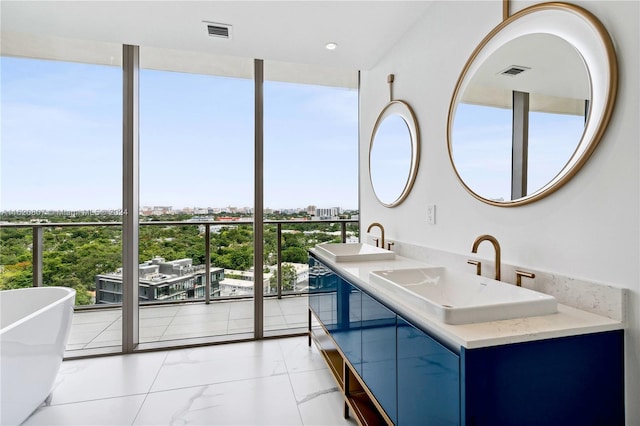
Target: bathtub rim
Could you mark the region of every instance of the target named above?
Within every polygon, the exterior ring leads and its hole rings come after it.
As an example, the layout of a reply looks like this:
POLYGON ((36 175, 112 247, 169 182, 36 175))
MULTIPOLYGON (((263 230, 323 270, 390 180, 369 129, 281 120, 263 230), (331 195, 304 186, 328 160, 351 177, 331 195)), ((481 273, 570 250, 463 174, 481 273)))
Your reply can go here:
POLYGON ((0 291, 0 294, 11 292, 11 293, 40 291, 54 289, 56 292, 61 290, 67 293, 63 297, 59 298, 39 309, 34 311, 14 322, 0 329, 0 336, 40 315, 40 314, 61 304, 65 304, 70 298, 75 298, 76 290, 72 288, 60 286, 46 286, 44 287, 34 287, 14 289, 4 290, 0 291))

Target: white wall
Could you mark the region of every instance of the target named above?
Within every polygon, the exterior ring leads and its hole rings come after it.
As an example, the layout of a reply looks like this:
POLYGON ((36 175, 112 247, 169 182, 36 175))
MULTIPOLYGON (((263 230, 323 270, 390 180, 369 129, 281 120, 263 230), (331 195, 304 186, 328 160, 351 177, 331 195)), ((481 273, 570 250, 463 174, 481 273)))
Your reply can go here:
MULTIPOLYGON (((574 2, 595 14, 607 28, 615 44, 620 71, 618 96, 612 120, 597 149, 590 160, 570 182, 554 194, 536 203, 514 208, 498 208, 481 203, 467 193, 458 181, 449 161, 446 136, 448 108, 458 77, 469 55, 486 34, 502 20, 502 1, 439 1, 434 3, 419 23, 371 70, 363 71, 361 76, 360 183, 362 227, 377 220, 385 226, 387 238, 460 254, 469 254, 474 239, 483 233, 493 234, 502 246, 503 262, 630 289, 628 327, 626 334, 626 368, 627 424, 640 425, 640 406, 636 403, 640 390, 640 209, 639 100, 639 33, 640 3, 636 1, 582 1, 574 2), (395 208, 385 208, 377 202, 368 177, 368 149, 371 132, 378 114, 389 100, 387 74, 395 74, 394 98, 406 101, 414 108, 420 126, 422 154, 417 180, 411 193, 404 203, 395 208), (427 204, 436 204, 437 220, 436 225, 428 225, 425 221, 427 204)), ((512 13, 520 10, 533 2, 511 1, 512 13)), ((489 244, 482 249, 491 257, 489 244)))

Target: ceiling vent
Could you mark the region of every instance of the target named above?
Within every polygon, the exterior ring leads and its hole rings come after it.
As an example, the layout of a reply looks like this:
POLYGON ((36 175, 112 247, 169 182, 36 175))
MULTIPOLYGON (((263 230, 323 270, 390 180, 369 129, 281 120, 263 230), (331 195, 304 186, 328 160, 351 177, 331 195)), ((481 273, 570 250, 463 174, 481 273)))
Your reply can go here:
POLYGON ((499 75, 514 76, 518 75, 530 69, 531 68, 522 66, 513 65, 503 70, 498 73, 499 75))
POLYGON ((232 27, 231 25, 204 21, 205 25, 206 25, 208 34, 210 37, 214 37, 226 39, 231 39, 231 31, 232 27))

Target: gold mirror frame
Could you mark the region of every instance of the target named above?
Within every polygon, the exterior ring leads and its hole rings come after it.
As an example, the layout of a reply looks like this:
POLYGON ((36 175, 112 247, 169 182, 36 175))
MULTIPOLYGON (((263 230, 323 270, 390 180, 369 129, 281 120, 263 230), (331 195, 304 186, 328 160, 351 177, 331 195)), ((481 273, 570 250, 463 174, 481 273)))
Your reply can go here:
POLYGON ((369 177, 373 191, 376 197, 381 204, 386 207, 394 207, 402 203, 408 196, 414 184, 417 174, 419 164, 420 154, 419 130, 416 117, 412 109, 405 101, 393 100, 388 103, 382 110, 377 119, 373 129, 369 147, 369 177), (382 200, 374 187, 371 169, 371 155, 377 131, 385 119, 392 116, 400 116, 407 125, 409 131, 411 150, 410 166, 408 172, 407 179, 402 190, 397 198, 390 202, 382 200))
POLYGON ((506 19, 493 29, 480 43, 467 61, 457 82, 449 110, 447 128, 447 140, 450 161, 458 179, 466 190, 478 200, 494 206, 509 207, 524 205, 543 198, 553 193, 570 180, 586 162, 596 148, 609 122, 616 99, 618 82, 618 69, 614 46, 610 37, 604 26, 593 14, 578 6, 564 3, 554 2, 534 5, 522 10, 506 19), (582 57, 591 81, 591 101, 583 135, 570 159, 558 174, 544 186, 531 194, 518 199, 506 201, 498 201, 485 198, 476 193, 464 182, 455 166, 452 145, 452 129, 458 102, 471 78, 487 57, 508 42, 522 36, 536 33, 551 34, 563 39, 575 48, 582 57))

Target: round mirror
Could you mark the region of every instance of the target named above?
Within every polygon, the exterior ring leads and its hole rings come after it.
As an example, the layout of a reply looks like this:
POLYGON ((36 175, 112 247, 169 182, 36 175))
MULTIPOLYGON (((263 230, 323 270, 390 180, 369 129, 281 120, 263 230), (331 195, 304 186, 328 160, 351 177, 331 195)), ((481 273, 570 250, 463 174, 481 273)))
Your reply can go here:
POLYGON ((483 40, 470 57, 460 77, 449 108, 448 140, 451 162, 463 186, 475 197, 486 203, 499 206, 513 206, 528 203, 551 194, 569 180, 589 158, 604 132, 612 111, 617 89, 617 67, 612 43, 602 24, 590 13, 576 6, 559 3, 548 3, 529 7, 502 22, 483 40))
POLYGON ((383 110, 379 116, 374 127, 370 144, 369 155, 369 174, 375 195, 384 206, 393 207, 401 203, 408 195, 413 185, 417 173, 419 160, 419 141, 417 121, 414 114, 409 105, 401 101, 391 101, 383 110))

